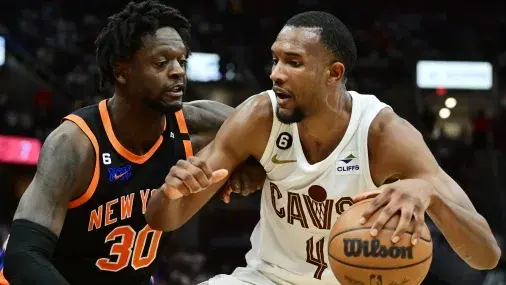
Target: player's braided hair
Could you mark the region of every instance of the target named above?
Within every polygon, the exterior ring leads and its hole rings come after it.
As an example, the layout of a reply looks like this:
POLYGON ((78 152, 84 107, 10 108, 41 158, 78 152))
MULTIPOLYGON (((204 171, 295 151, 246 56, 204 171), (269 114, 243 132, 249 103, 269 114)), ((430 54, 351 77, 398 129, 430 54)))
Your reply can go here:
POLYGON ((140 3, 130 2, 122 11, 108 18, 108 24, 102 30, 95 42, 96 50, 96 57, 100 73, 100 87, 103 87, 106 82, 114 82, 115 78, 113 69, 115 64, 118 60, 127 60, 142 46, 142 38, 146 35, 155 33, 157 29, 164 27, 172 27, 179 33, 189 53, 190 23, 178 10, 160 3, 156 0, 148 0, 140 3))
POLYGON ((338 18, 331 14, 319 11, 308 11, 295 15, 287 21, 286 26, 316 28, 320 29, 320 40, 331 52, 336 60, 341 61, 345 67, 345 75, 351 71, 355 64, 357 57, 357 49, 353 37, 348 29, 338 18))

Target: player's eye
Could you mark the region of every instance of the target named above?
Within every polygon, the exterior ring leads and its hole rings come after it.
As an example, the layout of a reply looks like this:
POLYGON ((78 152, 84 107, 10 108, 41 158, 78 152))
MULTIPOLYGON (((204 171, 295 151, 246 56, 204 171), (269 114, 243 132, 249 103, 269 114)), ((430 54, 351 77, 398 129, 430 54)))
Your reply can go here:
POLYGON ((180 65, 183 69, 186 69, 187 65, 187 59, 182 59, 178 60, 178 61, 180 65))
POLYGON ((154 64, 159 67, 164 67, 167 63, 167 61, 163 60, 164 61, 159 61, 154 64))

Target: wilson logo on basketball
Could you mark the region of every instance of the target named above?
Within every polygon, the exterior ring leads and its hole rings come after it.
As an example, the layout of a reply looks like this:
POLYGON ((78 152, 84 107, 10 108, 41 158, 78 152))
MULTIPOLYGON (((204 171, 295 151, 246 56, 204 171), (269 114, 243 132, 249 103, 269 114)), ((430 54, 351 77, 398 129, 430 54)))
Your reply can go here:
POLYGON ((360 256, 378 258, 390 258, 413 259, 412 247, 402 246, 386 246, 381 244, 379 239, 373 239, 372 241, 359 239, 346 238, 343 239, 344 245, 344 254, 348 257, 356 257, 360 256))

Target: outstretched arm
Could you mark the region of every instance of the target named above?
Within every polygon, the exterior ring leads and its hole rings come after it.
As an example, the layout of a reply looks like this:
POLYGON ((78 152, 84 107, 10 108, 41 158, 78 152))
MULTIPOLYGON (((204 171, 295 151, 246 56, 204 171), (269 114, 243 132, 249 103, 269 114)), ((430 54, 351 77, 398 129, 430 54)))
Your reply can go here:
POLYGON ((195 156, 184 161, 180 161, 171 169, 161 190, 156 192, 149 201, 146 213, 146 218, 150 226, 155 229, 169 231, 177 229, 189 220, 219 189, 223 185, 225 177, 235 169, 238 165, 251 156, 259 160, 267 143, 272 122, 272 109, 270 101, 267 95, 257 95, 249 99, 235 110, 225 122, 213 141, 195 156), (212 179, 215 183, 210 185, 212 179))
POLYGON ((83 192, 91 179, 95 160, 93 146, 81 130, 73 123, 66 121, 49 136, 43 146, 38 163, 36 174, 20 201, 12 224, 11 233, 5 256, 5 276, 11 284, 40 285, 69 284, 51 263, 51 258, 63 225, 69 202, 75 195, 83 192))
POLYGON ((422 136, 412 125, 389 110, 385 110, 377 117, 376 128, 371 130, 369 147, 371 151, 372 161, 371 169, 378 185, 390 178, 401 179, 396 182, 378 187, 381 192, 373 201, 371 208, 363 215, 367 218, 376 210, 382 206, 386 205, 377 221, 373 224, 372 229, 380 230, 389 218, 400 209, 401 217, 397 231, 394 233, 393 242, 398 240, 395 236, 402 237, 405 227, 410 223, 413 216, 416 222, 415 233, 412 241, 416 242, 424 223, 425 210, 441 231, 457 254, 472 267, 476 269, 490 269, 496 266, 501 254, 500 250, 492 232, 485 218, 478 213, 462 188, 440 167, 425 143, 422 136))

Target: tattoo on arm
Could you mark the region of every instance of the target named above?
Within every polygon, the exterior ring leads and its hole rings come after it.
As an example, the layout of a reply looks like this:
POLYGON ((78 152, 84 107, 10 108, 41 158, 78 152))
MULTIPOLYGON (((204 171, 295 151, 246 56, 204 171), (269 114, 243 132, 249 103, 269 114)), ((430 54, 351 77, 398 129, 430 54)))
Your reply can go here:
POLYGON ((59 236, 65 217, 68 206, 68 203, 76 192, 86 187, 91 177, 88 173, 92 173, 94 167, 89 167, 94 161, 93 147, 80 130, 72 122, 65 122, 49 136, 44 144, 40 155, 36 173, 33 180, 22 197, 18 206, 14 219, 25 219, 39 224, 49 229, 59 236))

